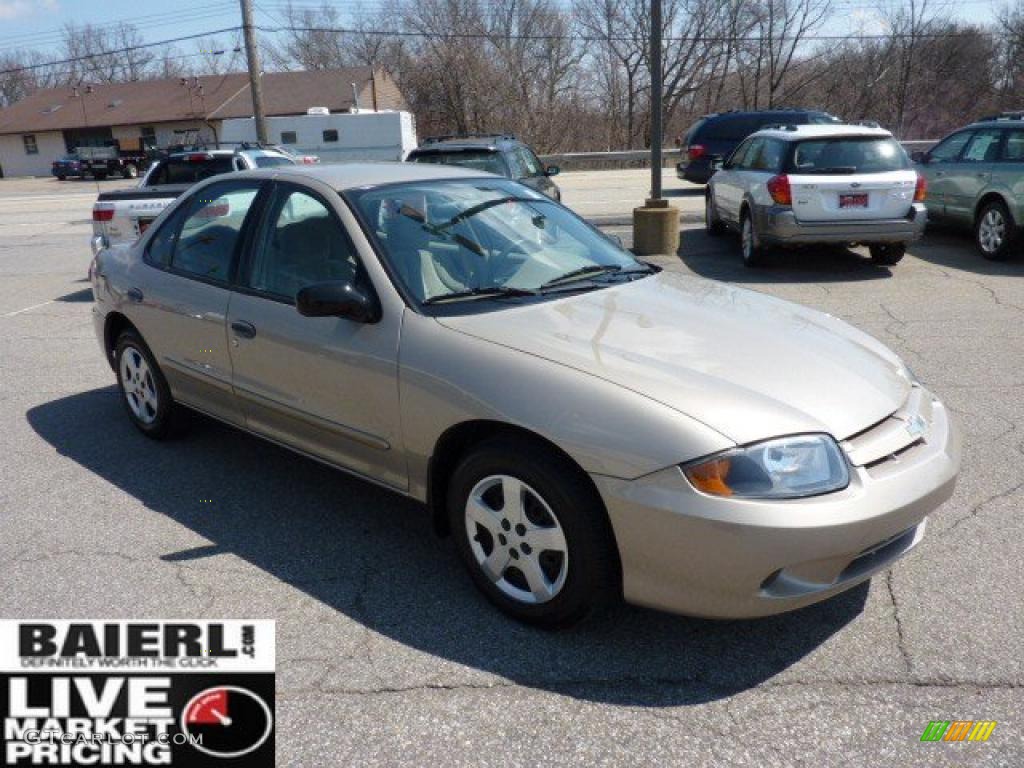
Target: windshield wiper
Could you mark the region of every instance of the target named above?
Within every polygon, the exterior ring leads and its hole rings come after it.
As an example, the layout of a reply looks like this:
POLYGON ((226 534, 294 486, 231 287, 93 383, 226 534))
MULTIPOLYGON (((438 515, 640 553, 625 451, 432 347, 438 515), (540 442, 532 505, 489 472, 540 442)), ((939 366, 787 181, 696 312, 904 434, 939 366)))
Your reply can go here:
POLYGON ((586 279, 603 274, 650 274, 656 270, 647 265, 625 269, 618 265, 602 265, 592 264, 577 269, 552 279, 541 285, 539 290, 543 290, 564 284, 586 279))
POLYGON ((852 174, 857 173, 857 167, 853 166, 836 166, 832 167, 824 167, 806 171, 800 171, 800 173, 806 173, 815 175, 834 174, 852 174))
POLYGON ((453 301, 479 298, 536 296, 536 291, 505 286, 492 286, 490 287, 480 287, 439 295, 425 299, 422 304, 427 305, 453 301))

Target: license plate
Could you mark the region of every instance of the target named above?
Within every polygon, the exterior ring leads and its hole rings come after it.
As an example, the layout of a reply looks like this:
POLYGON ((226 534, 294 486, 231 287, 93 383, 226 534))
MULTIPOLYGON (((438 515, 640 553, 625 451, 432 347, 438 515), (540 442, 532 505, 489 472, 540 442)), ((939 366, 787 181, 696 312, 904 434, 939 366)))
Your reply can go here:
POLYGON ((142 235, 148 228, 154 219, 139 219, 138 224, 139 234, 142 235))
POLYGON ((868 205, 868 194, 864 193, 858 194, 839 194, 839 208, 866 208, 868 205))

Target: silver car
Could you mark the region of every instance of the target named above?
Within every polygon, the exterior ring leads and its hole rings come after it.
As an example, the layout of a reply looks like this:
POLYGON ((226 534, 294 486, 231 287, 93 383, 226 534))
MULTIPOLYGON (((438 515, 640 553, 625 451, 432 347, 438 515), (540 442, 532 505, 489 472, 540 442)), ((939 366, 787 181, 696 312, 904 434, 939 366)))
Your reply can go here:
POLYGON ((922 236, 927 218, 925 206, 926 184, 899 143, 885 129, 856 125, 789 125, 761 130, 747 138, 724 162, 719 161, 705 192, 705 217, 707 232, 718 236, 728 227, 740 231, 743 261, 749 266, 763 265, 768 247, 814 244, 863 244, 869 246, 872 261, 881 266, 893 266, 903 258, 907 244, 922 236))
POLYGON ((102 250, 92 263, 95 327, 103 353, 113 366, 128 415, 144 435, 166 437, 184 405, 423 502, 440 532, 450 532, 474 582, 492 602, 519 620, 562 626, 621 596, 634 603, 702 616, 751 617, 795 609, 847 589, 893 563, 922 540, 928 513, 950 496, 960 462, 960 444, 947 410, 884 345, 830 316, 722 284, 659 270, 636 259, 549 197, 513 181, 459 168, 408 163, 290 167, 211 178, 174 203, 134 245, 102 250))

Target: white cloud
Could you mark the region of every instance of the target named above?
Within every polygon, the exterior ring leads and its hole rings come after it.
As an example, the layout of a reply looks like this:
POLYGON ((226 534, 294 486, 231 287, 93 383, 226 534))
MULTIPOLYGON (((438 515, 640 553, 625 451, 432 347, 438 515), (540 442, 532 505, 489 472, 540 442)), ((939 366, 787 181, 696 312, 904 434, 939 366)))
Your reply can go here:
POLYGON ((55 10, 57 5, 57 0, 0 0, 0 19, 12 19, 30 15, 36 12, 51 11, 55 10))

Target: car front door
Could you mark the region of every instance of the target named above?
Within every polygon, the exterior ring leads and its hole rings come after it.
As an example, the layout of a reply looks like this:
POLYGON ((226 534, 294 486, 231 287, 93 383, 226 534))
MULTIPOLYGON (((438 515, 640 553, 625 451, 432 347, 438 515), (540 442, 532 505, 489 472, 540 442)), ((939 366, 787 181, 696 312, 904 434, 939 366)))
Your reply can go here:
POLYGON ((979 129, 975 131, 966 145, 954 170, 949 175, 945 193, 945 215, 949 218, 965 224, 973 225, 974 210, 981 193, 989 184, 994 170, 997 166, 1004 131, 997 127, 979 129))
POLYGON ((400 438, 397 367, 401 313, 386 312, 378 323, 362 323, 340 317, 309 317, 298 314, 295 304, 297 291, 310 284, 335 281, 347 282, 374 291, 349 233, 358 227, 351 213, 329 188, 314 183, 310 186, 276 181, 230 301, 227 326, 232 360, 234 390, 241 403, 248 428, 291 447, 398 488, 407 488, 407 474, 400 438))
POLYGON ((745 158, 750 150, 755 139, 746 139, 725 161, 721 170, 717 171, 712 177, 711 183, 714 202, 719 216, 725 221, 735 225, 739 223, 739 212, 743 194, 742 187, 745 158))
POLYGON ((131 317, 159 362, 175 399, 235 424, 243 422, 231 385, 231 363, 225 327, 230 294, 229 288, 242 231, 259 197, 262 181, 225 181, 206 186, 181 203, 148 242, 143 261, 133 270, 127 298, 135 303, 131 317))
POLYGON ((969 129, 952 134, 926 153, 924 161, 917 165, 917 169, 925 178, 927 184, 926 207, 930 217, 941 218, 946 217, 946 199, 953 174, 957 171, 957 163, 965 146, 974 132, 969 129))

